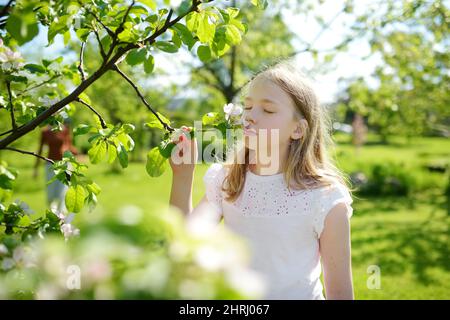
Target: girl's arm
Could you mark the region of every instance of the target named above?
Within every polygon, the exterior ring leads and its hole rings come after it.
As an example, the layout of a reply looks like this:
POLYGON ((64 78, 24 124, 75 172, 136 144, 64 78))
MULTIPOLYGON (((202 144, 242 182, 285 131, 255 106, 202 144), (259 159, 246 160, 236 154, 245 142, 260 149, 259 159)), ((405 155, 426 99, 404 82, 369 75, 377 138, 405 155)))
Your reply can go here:
MULTIPOLYGON (((177 145, 173 151, 172 157, 169 158, 169 162, 173 173, 172 180, 172 185, 170 199, 170 205, 178 207, 186 216, 193 211, 192 200, 192 191, 195 166, 197 162, 198 154, 196 138, 191 139, 186 136, 183 136, 184 140, 182 140, 175 142, 177 145)), ((183 128, 187 128, 184 125, 183 128)))
MULTIPOLYGON (((206 212, 210 212, 214 210, 213 206, 209 202, 205 194, 194 210, 192 203, 192 195, 194 172, 198 156, 197 141, 194 137, 194 139, 187 141, 180 148, 183 152, 178 155, 185 160, 181 163, 172 161, 172 156, 169 160, 173 175, 172 178, 172 185, 170 199, 170 205, 177 207, 186 215, 184 216, 192 215, 192 216, 206 212)), ((220 221, 221 214, 219 212, 216 218, 220 221)))
POLYGON ((350 300, 354 299, 351 267, 351 253, 350 230, 350 225, 348 215, 348 208, 345 204, 341 203, 332 208, 326 218, 324 228, 319 240, 320 244, 320 250, 322 261, 326 294, 326 298, 330 300, 350 300))
POLYGON ((192 192, 194 171, 187 170, 186 172, 176 173, 175 171, 173 174, 172 181, 172 185, 170 199, 170 205, 176 206, 178 208, 186 215, 193 211, 192 200, 192 192))

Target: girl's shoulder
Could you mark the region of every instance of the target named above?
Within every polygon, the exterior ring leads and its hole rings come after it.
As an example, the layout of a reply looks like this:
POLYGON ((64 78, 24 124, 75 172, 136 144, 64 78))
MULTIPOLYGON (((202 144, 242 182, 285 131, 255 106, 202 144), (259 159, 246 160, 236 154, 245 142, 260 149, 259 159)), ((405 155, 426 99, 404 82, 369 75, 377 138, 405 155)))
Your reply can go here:
POLYGON ((203 178, 205 182, 212 181, 217 181, 224 180, 222 179, 226 176, 228 169, 228 168, 225 164, 217 162, 215 163, 211 163, 207 169, 205 173, 203 178))
POLYGON ((330 180, 328 183, 321 185, 316 188, 312 189, 312 190, 318 197, 318 199, 325 199, 329 198, 342 197, 346 198, 351 199, 351 195, 348 187, 341 182, 337 180, 330 180))

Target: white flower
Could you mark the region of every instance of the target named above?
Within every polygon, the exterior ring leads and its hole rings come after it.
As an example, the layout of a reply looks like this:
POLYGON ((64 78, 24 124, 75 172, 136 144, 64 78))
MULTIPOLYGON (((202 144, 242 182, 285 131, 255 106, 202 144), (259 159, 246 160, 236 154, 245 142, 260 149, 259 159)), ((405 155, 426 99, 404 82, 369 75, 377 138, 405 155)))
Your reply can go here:
POLYGON ((1 68, 5 71, 12 71, 16 70, 20 68, 24 65, 22 57, 20 53, 12 51, 10 48, 4 47, 3 46, 4 51, 0 53, 0 58, 1 68))
POLYGON ((228 120, 229 120, 230 117, 242 115, 243 109, 242 107, 238 105, 234 105, 233 103, 229 103, 229 104, 224 105, 223 109, 225 113, 225 119, 228 120))
POLYGON ((52 210, 53 213, 60 219, 61 223, 60 229, 64 236, 66 240, 70 238, 70 237, 77 236, 80 234, 80 230, 72 225, 71 223, 75 215, 72 213, 67 216, 66 216, 61 212, 55 211, 57 210, 52 210))
POLYGON ((56 98, 51 99, 49 96, 45 95, 44 97, 41 97, 38 99, 43 105, 48 107, 56 103, 60 99, 56 98))
POLYGON ((71 237, 76 236, 77 236, 80 234, 80 230, 79 229, 74 227, 73 225, 69 223, 66 223, 61 225, 60 229, 66 239, 66 240, 71 237))

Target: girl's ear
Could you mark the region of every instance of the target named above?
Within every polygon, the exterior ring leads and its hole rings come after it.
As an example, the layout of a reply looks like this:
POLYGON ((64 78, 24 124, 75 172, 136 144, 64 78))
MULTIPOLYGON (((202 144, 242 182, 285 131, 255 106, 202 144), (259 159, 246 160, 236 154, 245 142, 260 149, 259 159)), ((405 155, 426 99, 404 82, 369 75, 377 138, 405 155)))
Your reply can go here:
POLYGON ((291 137, 293 140, 297 140, 302 138, 303 137, 307 127, 307 123, 306 119, 302 119, 298 121, 295 129, 291 135, 291 137))

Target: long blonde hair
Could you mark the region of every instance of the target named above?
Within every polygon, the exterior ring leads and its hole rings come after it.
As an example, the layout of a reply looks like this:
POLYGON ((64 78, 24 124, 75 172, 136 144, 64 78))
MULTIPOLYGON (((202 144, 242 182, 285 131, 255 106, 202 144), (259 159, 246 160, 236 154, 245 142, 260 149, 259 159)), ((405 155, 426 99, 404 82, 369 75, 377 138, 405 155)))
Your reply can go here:
MULTIPOLYGON (((308 79, 288 61, 283 61, 271 66, 267 67, 255 75, 250 82, 257 78, 263 77, 284 90, 292 99, 297 109, 294 119, 305 119, 307 125, 303 127, 303 135, 301 139, 291 140, 286 164, 283 170, 284 179, 289 189, 301 189, 314 188, 329 185, 337 181, 345 185, 349 185, 348 180, 342 172, 338 170, 327 155, 327 148, 332 145, 330 120, 326 111, 319 101, 308 79)), ((232 202, 238 198, 244 186, 246 174, 249 163, 249 149, 245 147, 237 152, 230 152, 233 161, 227 160, 224 166, 228 168, 228 173, 223 182, 222 189, 227 195, 226 200, 232 202), (244 157, 245 161, 236 161, 240 157, 244 157)))

